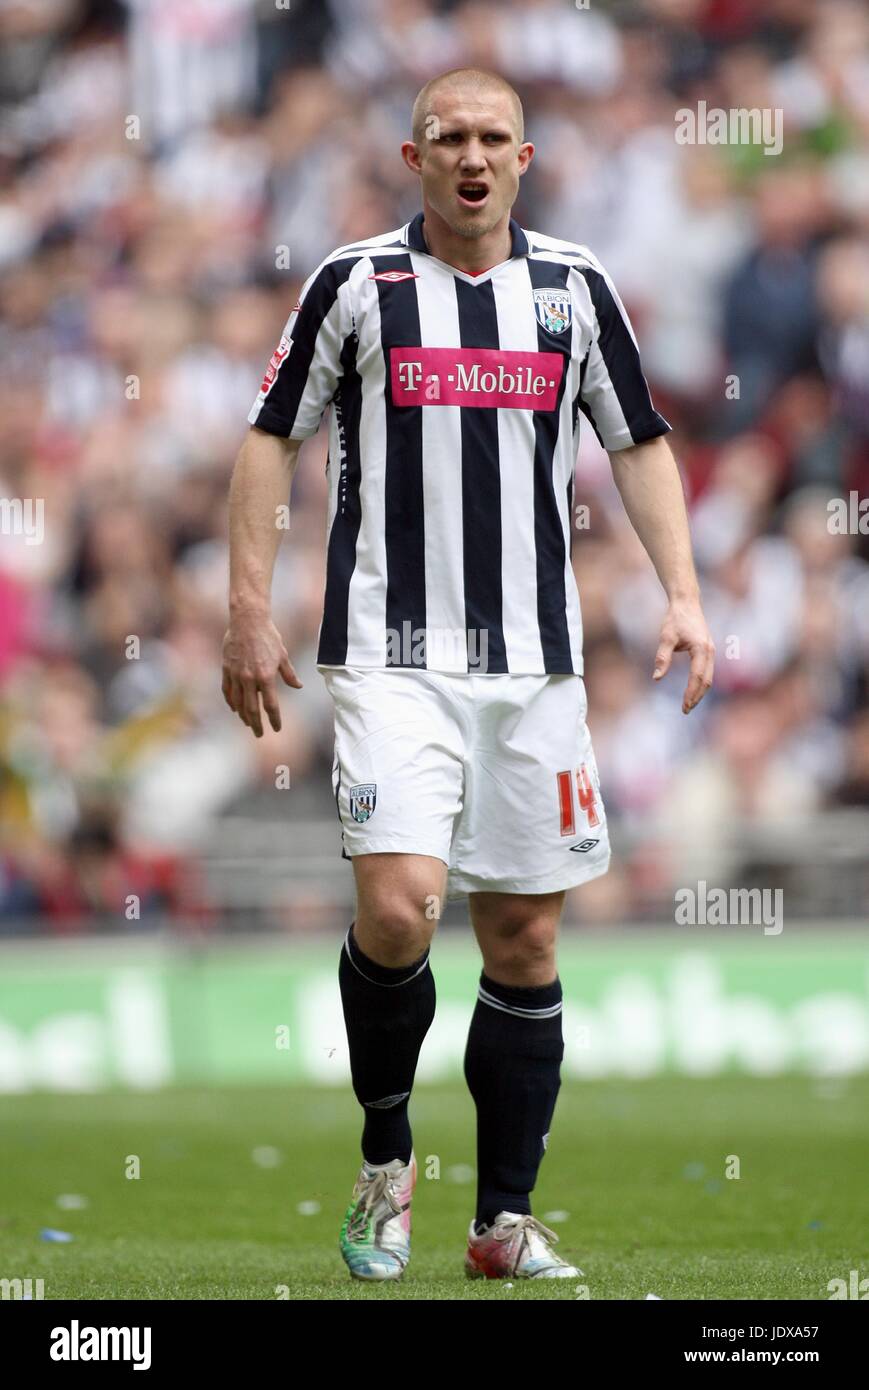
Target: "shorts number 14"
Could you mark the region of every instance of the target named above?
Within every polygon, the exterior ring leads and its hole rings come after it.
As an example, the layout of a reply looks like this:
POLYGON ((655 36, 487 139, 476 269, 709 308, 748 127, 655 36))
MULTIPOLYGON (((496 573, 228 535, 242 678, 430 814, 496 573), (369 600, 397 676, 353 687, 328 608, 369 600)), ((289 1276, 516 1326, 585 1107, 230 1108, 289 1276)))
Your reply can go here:
MULTIPOLYGON (((573 836, 576 832, 576 825, 573 792, 573 777, 570 771, 564 771, 557 774, 558 793, 562 836, 573 836)), ((597 811, 595 793, 587 768, 584 764, 575 773, 577 796, 580 809, 586 812, 590 829, 600 825, 600 818, 597 811)))

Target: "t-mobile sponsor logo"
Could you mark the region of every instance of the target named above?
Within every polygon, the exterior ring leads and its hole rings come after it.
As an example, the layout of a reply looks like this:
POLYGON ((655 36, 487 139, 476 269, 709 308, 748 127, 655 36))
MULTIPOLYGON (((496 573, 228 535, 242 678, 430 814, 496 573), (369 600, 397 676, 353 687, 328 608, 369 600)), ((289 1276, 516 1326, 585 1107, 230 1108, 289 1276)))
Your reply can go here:
POLYGON ((395 406, 447 405, 551 411, 556 408, 565 360, 562 353, 471 348, 459 349, 445 348, 395 347, 390 350, 392 400, 395 406))

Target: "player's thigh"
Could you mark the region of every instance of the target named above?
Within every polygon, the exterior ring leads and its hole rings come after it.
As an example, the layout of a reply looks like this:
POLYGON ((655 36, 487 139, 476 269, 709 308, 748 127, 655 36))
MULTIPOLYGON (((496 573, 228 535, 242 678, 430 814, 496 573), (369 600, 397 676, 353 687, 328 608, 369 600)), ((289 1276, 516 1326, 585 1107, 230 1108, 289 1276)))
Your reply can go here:
POLYGON ((574 675, 532 676, 491 677, 493 684, 478 691, 477 732, 469 778, 470 789, 455 840, 451 888, 472 893, 539 896, 568 889, 605 872, 609 861, 609 842, 596 765, 586 722, 587 702, 582 678, 574 675))
POLYGON ((333 784, 345 851, 350 858, 370 854, 424 855, 448 862, 454 821, 463 801, 463 735, 444 685, 425 671, 343 668, 322 671, 335 711, 335 758, 333 784))
POLYGON ((333 781, 345 855, 352 860, 356 879, 360 932, 377 922, 382 937, 418 932, 421 922, 432 932, 440 912, 454 826, 461 809, 464 787, 463 732, 445 683, 424 672, 343 669, 323 672, 335 707, 335 761, 333 781))

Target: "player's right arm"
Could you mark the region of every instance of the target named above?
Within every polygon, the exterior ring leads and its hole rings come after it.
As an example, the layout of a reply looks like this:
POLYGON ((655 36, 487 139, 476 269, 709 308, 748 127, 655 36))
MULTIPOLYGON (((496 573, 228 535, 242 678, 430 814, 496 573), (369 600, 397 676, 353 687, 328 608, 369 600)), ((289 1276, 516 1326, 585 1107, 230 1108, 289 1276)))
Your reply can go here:
POLYGON ((280 635, 270 616, 270 594, 273 569, 283 530, 277 521, 287 503, 301 443, 315 433, 341 378, 341 350, 354 324, 346 279, 353 261, 329 259, 308 278, 268 366, 260 391, 248 417, 252 427, 236 461, 230 491, 230 620, 223 647, 223 693, 228 705, 259 738, 263 733, 260 699, 273 728, 279 731, 281 724, 276 682, 279 674, 290 687, 302 688, 280 635))
POLYGON ((260 699, 274 730, 281 729, 281 721, 276 684, 278 673, 291 687, 302 688, 282 639, 271 617, 271 581, 283 529, 277 525, 281 507, 286 505, 302 441, 281 437, 252 427, 237 457, 230 489, 229 514, 230 564, 229 626, 224 639, 222 689, 227 704, 259 738, 263 732, 260 699))

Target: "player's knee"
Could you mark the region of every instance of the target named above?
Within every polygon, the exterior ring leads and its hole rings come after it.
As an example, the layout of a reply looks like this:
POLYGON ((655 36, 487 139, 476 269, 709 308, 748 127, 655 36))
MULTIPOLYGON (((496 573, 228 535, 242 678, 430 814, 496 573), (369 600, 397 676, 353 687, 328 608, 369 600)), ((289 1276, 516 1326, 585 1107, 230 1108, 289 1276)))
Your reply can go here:
POLYGON ((391 893, 388 897, 371 899, 357 910, 356 937, 364 936, 369 944, 368 954, 380 963, 388 966, 406 964, 421 954, 429 944, 437 922, 426 917, 425 906, 413 895, 398 897, 391 893))
POLYGON ((502 972, 532 976, 537 983, 537 977, 550 974, 555 965, 556 927, 548 920, 532 920, 519 929, 501 937, 491 944, 489 953, 502 972))

